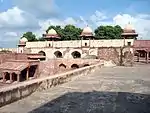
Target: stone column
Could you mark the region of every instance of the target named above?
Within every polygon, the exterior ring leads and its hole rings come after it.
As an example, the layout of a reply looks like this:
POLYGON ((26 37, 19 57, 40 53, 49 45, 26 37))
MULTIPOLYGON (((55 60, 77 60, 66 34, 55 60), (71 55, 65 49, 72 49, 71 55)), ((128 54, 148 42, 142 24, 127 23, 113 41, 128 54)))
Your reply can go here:
POLYGON ((81 37, 81 49, 82 47, 82 43, 83 37, 81 37))
POLYGON ((149 55, 147 50, 146 55, 146 63, 148 63, 149 59, 149 55))
POLYGON ((2 73, 3 79, 3 83, 6 83, 6 77, 5 79, 6 73, 4 72, 2 73))
POLYGON ((31 67, 27 67, 27 69, 26 80, 29 80, 29 68, 31 67))
POLYGON ((21 73, 17 74, 17 82, 20 82, 20 74, 21 73))
POLYGON ((13 81, 12 78, 13 77, 13 73, 10 73, 10 83, 14 82, 13 81))
POLYGON ((37 65, 36 74, 35 72, 34 78, 37 78, 39 75, 39 65, 37 65))
POLYGON ((138 51, 137 62, 139 62, 140 54, 138 51))

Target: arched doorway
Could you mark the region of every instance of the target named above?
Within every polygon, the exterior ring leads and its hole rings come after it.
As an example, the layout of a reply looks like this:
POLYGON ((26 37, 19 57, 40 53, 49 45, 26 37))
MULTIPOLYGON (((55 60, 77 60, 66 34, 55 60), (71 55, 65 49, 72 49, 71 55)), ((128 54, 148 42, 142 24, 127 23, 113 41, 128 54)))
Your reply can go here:
POLYGON ((76 64, 75 64, 71 65, 72 70, 73 69, 76 69, 80 67, 76 64))
POLYGON ((41 61, 47 60, 46 59, 46 53, 43 51, 41 51, 38 53, 44 56, 45 56, 44 58, 40 58, 41 61))
POLYGON ((74 58, 81 58, 81 56, 80 52, 76 51, 72 52, 73 59, 74 58))
POLYGON ((57 57, 55 58, 62 58, 62 53, 60 51, 56 51, 55 53, 54 51, 54 55, 57 57))

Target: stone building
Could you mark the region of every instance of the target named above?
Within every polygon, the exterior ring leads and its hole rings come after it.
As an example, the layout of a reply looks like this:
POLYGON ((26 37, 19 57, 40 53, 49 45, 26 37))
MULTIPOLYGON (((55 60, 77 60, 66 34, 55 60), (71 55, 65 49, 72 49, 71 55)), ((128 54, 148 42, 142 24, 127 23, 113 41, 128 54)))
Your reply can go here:
POLYGON ((135 31, 131 26, 129 23, 124 29, 124 31, 122 35, 123 38, 122 39, 102 40, 95 40, 92 29, 88 26, 85 27, 82 32, 80 36, 81 38, 81 40, 61 41, 60 40, 59 34, 53 29, 51 29, 45 34, 42 36, 47 40, 45 41, 29 42, 23 38, 20 41, 18 47, 18 52, 21 53, 19 52, 25 53, 23 52, 34 53, 39 53, 43 54, 45 60, 56 59, 60 58, 67 59, 83 58, 87 56, 88 55, 92 55, 96 56, 101 59, 106 60, 111 60, 116 63, 120 62, 119 61, 119 56, 121 55, 120 48, 124 48, 123 53, 132 53, 133 55, 133 50, 132 46, 134 45, 134 41, 135 39, 138 35, 135 31))

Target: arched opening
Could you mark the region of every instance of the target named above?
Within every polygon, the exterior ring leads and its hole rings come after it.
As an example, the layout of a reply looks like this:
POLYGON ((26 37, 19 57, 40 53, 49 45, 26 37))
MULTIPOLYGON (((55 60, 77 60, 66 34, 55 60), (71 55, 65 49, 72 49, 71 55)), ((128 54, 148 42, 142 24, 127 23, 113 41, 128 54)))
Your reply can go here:
POLYGON ((16 73, 12 73, 12 79, 13 81, 17 81, 17 74, 16 73))
POLYGON ((80 67, 76 64, 75 64, 71 65, 72 70, 73 69, 76 69, 80 67))
POLYGON ((77 51, 76 51, 72 52, 73 59, 74 58, 81 58, 81 54, 77 51))
POLYGON ((7 71, 5 74, 5 78, 7 80, 5 81, 10 80, 10 75, 7 71))
POLYGON ((91 66, 89 64, 84 64, 84 66, 82 67, 91 66))
POLYGON ((42 61, 46 60, 46 56, 46 53, 44 51, 40 51, 39 54, 42 54, 40 55, 45 56, 45 57, 39 59, 42 61))
POLYGON ((62 68, 66 68, 66 65, 64 64, 60 64, 59 67, 62 68))
POLYGON ((53 54, 57 57, 55 58, 62 58, 62 53, 60 51, 57 51, 53 54))
POLYGON ((36 74, 37 66, 38 65, 32 65, 29 69, 29 78, 34 78, 35 72, 36 74))
POLYGON ((46 53, 44 51, 40 51, 39 54, 43 54, 41 55, 46 56, 46 53))
POLYGON ((60 64, 59 67, 60 71, 62 71, 66 69, 66 65, 64 64, 60 64))

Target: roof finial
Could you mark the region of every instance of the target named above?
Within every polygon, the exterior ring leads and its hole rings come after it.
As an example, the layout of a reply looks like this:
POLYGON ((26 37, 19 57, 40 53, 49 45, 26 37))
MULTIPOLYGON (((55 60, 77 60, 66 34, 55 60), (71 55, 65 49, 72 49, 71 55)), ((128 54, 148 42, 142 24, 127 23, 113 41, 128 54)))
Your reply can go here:
POLYGON ((131 24, 130 20, 128 23, 129 24, 131 24))

